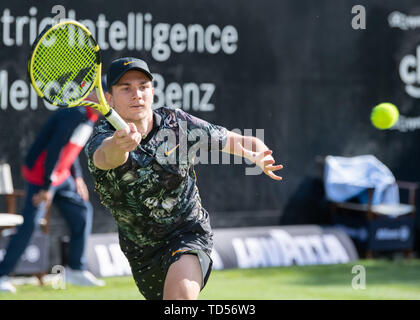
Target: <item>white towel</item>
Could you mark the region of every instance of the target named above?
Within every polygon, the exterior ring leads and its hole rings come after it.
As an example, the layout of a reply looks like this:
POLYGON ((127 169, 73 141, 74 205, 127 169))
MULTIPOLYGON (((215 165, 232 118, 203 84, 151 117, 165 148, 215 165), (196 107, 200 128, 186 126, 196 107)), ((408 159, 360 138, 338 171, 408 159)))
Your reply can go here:
POLYGON ((374 204, 388 203, 395 204, 399 204, 399 193, 395 178, 392 173, 385 165, 372 155, 361 155, 363 156, 349 157, 327 156, 324 173, 324 184, 327 198, 331 201, 338 202, 343 202, 360 194, 368 188, 374 188, 374 192, 372 202, 374 204))

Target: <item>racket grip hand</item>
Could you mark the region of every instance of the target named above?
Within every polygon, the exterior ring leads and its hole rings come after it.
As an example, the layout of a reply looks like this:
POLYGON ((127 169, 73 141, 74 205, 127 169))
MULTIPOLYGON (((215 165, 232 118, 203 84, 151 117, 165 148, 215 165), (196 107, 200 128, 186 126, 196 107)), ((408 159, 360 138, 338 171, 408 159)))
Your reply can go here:
POLYGON ((142 137, 134 123, 128 123, 129 129, 124 129, 118 130, 114 133, 113 138, 114 145, 121 151, 124 153, 130 152, 136 149, 141 141, 142 137))
POLYGON ((105 116, 108 122, 110 122, 113 127, 118 131, 118 130, 127 129, 129 133, 130 131, 130 129, 127 123, 121 118, 117 112, 112 109, 111 110, 109 114, 105 116))

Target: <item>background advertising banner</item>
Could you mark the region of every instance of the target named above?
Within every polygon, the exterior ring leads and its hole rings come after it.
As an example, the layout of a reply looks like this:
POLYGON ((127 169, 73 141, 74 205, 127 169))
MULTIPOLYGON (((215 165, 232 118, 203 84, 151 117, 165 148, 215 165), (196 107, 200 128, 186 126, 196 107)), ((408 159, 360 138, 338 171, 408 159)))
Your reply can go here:
MULTIPOLYGON (((214 229, 214 250, 212 251, 213 269, 273 267, 297 265, 313 265, 347 263, 358 259, 357 252, 352 242, 343 231, 333 228, 323 228, 312 225, 304 226, 265 227, 214 229)), ((88 267, 95 275, 103 277, 129 275, 131 274, 130 266, 119 246, 118 237, 116 233, 92 235, 89 240, 87 250, 87 257, 88 267)))

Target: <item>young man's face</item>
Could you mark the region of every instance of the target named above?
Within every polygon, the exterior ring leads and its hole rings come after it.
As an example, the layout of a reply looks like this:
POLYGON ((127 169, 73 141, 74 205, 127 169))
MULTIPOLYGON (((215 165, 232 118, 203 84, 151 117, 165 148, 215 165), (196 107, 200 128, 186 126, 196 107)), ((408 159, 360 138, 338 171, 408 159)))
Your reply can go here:
POLYGON ((113 107, 122 118, 129 122, 133 122, 141 120, 150 115, 153 99, 154 91, 151 80, 143 72, 136 70, 127 71, 112 88, 112 93, 108 93, 107 97, 113 107))

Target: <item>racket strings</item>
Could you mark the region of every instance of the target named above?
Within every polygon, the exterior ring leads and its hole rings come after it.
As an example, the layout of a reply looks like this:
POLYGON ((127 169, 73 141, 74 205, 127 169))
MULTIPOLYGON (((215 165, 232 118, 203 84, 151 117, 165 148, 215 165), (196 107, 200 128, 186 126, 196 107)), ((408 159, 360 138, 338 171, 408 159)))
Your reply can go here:
POLYGON ((88 91, 93 84, 96 72, 96 44, 92 38, 82 29, 72 24, 67 24, 62 27, 53 29, 50 32, 39 45, 33 60, 34 79, 38 87, 43 93, 47 99, 58 105, 68 105, 79 100, 88 91))
POLYGON ((77 68, 81 70, 76 74, 71 77, 67 77, 67 79, 61 79, 64 81, 63 88, 71 89, 66 91, 62 91, 61 93, 64 97, 64 99, 71 97, 71 95, 75 95, 77 97, 83 94, 87 88, 89 88, 94 78, 95 70, 90 67, 95 62, 95 57, 91 42, 85 42, 90 38, 85 36, 85 34, 82 29, 77 29, 83 32, 75 32, 74 37, 70 36, 68 40, 69 42, 70 48, 76 47, 77 49, 72 54, 63 56, 67 59, 64 64, 74 64, 74 61, 89 62, 87 66, 79 63, 77 68), (71 90, 79 90, 74 94, 71 90), (87 56, 89 59, 85 60, 87 56), (83 89, 84 85, 87 87, 83 89))
MULTIPOLYGON (((60 92, 61 100, 66 100, 71 97, 72 90, 78 89, 78 92, 72 93, 77 97, 84 92, 82 85, 81 87, 84 76, 77 78, 79 74, 69 73, 66 67, 70 65, 74 65, 78 61, 77 69, 81 68, 79 72, 81 72, 86 69, 86 65, 81 65, 85 62, 89 62, 91 64, 87 66, 89 68, 93 61, 94 56, 89 59, 85 59, 89 56, 89 50, 87 46, 86 39, 89 39, 81 29, 76 30, 79 32, 71 32, 74 27, 73 25, 69 25, 68 37, 66 34, 62 39, 64 43, 60 48, 65 50, 60 50, 60 56, 62 60, 60 71, 59 73, 63 73, 63 78, 60 79, 63 84, 61 88, 65 89, 60 92)), ((93 79, 85 79, 89 81, 93 79)), ((87 76, 86 72, 83 73, 87 76)), ((91 48, 90 52, 92 52, 91 48)))

